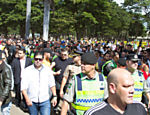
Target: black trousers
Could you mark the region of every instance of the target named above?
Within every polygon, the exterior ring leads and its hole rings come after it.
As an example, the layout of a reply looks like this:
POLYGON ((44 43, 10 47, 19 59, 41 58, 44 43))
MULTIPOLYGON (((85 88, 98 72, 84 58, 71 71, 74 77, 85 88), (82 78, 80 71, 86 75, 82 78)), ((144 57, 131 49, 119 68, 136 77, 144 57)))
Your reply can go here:
POLYGON ((21 90, 20 84, 19 82, 19 84, 15 84, 14 86, 15 90, 15 96, 16 104, 20 104, 21 102, 21 92, 20 88, 21 90))
MULTIPOLYGON (((15 97, 16 103, 17 105, 21 104, 21 93, 22 95, 21 90, 21 84, 19 83, 20 84, 16 84, 14 85, 15 91, 15 97)), ((24 96, 23 97, 23 101, 25 109, 27 106, 24 96)))

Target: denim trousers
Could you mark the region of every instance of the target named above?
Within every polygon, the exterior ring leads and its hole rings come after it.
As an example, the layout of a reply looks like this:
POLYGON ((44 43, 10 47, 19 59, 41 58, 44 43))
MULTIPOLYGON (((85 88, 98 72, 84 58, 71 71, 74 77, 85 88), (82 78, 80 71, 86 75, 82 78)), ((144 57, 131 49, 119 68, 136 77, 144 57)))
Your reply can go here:
POLYGON ((32 106, 28 106, 29 111, 30 115, 38 115, 39 111, 40 113, 40 115, 50 115, 50 108, 51 110, 50 100, 49 100, 39 103, 32 102, 32 106))
POLYGON ((1 106, 0 111, 0 115, 10 115, 10 111, 12 104, 12 102, 9 102, 9 103, 1 106))

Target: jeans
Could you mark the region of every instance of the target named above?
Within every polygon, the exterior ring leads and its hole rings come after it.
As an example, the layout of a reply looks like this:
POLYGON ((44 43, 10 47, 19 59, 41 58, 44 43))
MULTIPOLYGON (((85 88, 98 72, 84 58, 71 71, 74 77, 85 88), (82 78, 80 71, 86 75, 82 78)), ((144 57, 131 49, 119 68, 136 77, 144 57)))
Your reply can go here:
POLYGON ((49 100, 39 103, 32 102, 32 106, 28 106, 29 111, 30 115, 38 115, 38 112, 40 112, 40 115, 50 115, 50 108, 51 110, 50 100, 49 100))
POLYGON ((12 102, 9 102, 9 103, 1 106, 1 110, 0 113, 1 111, 0 115, 10 115, 10 109, 12 105, 12 102))

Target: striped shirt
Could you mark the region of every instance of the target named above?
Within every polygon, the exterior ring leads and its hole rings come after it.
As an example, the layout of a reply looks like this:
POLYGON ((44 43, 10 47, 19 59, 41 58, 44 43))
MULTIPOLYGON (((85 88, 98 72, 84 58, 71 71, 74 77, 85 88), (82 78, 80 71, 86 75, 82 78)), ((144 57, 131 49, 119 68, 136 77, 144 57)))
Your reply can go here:
POLYGON ((86 111, 84 115, 147 115, 146 111, 142 103, 135 101, 131 104, 128 104, 123 114, 120 113, 110 106, 110 103, 109 105, 106 99, 104 102, 103 100, 103 102, 96 105, 91 108, 87 111, 86 111))

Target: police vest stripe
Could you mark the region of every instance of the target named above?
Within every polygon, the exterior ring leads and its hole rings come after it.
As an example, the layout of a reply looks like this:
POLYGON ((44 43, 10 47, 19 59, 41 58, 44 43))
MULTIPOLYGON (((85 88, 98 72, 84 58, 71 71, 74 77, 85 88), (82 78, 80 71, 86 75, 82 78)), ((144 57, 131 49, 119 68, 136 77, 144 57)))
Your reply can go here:
POLYGON ((139 70, 138 72, 138 76, 136 76, 140 78, 134 79, 134 92, 133 99, 137 101, 141 101, 142 97, 143 87, 143 81, 144 79, 142 74, 139 70))

